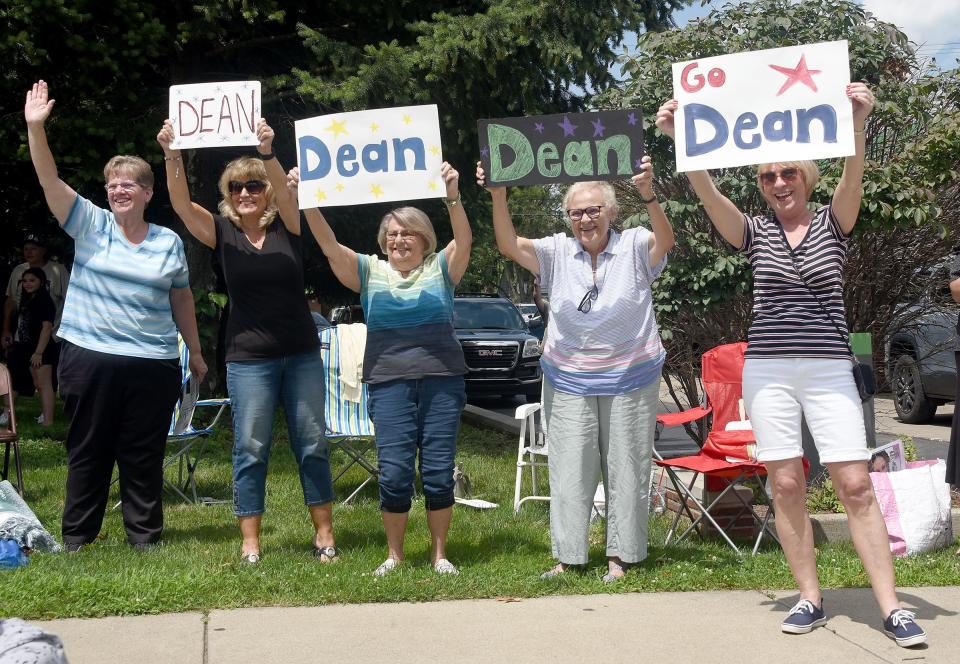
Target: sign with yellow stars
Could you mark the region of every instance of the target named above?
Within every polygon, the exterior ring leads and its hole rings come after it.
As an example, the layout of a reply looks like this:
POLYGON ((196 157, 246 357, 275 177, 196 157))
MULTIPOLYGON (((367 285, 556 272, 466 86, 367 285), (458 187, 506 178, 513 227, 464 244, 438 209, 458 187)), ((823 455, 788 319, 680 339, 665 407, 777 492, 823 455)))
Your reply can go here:
POLYGON ((259 145, 255 129, 261 114, 261 85, 259 81, 234 81, 170 86, 169 117, 172 121, 175 137, 170 146, 175 149, 259 145))
POLYGON ((295 123, 299 167, 300 171, 299 204, 301 209, 320 207, 444 197, 446 190, 440 172, 443 161, 437 105, 423 105, 361 111, 328 115, 300 120, 295 123))
POLYGON ((674 95, 679 104, 675 117, 677 171, 682 172, 778 162, 843 157, 856 153, 852 105, 847 93, 850 77, 847 41, 837 41, 731 54, 672 64, 674 95))

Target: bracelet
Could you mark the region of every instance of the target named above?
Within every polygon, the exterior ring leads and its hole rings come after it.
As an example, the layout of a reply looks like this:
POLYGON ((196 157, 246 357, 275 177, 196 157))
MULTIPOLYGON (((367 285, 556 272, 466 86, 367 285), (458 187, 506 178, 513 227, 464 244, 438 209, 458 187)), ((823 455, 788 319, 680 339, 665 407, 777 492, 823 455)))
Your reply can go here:
POLYGON ((164 155, 164 161, 174 161, 178 162, 176 168, 175 175, 175 179, 179 179, 180 168, 182 161, 182 155, 178 155, 169 157, 164 155))
POLYGON ((258 151, 257 150, 256 157, 264 161, 267 161, 275 158, 275 153, 272 151, 266 154, 263 154, 258 151))
POLYGON ((453 207, 457 205, 461 202, 461 197, 459 193, 455 198, 450 198, 444 197, 443 200, 445 204, 449 207, 453 207))
POLYGON ((865 133, 865 127, 864 129, 858 130, 854 129, 854 134, 857 135, 864 135, 865 133))
POLYGON ((645 204, 650 204, 656 202, 658 200, 656 195, 654 194, 651 198, 647 199, 642 196, 642 193, 640 197, 641 201, 645 204))
POLYGON ((182 159, 181 155, 177 155, 175 156, 164 156, 164 160, 167 161, 179 161, 182 159))

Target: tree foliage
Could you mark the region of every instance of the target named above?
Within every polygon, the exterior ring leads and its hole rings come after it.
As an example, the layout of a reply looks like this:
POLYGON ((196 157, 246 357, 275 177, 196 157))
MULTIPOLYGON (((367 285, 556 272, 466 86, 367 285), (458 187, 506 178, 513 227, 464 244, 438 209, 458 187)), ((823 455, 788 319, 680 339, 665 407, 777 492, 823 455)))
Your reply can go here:
MULTIPOLYGON (((624 58, 628 83, 597 100, 605 107, 637 106, 646 109, 647 144, 657 171, 657 184, 678 237, 668 268, 655 285, 655 304, 668 352, 666 369, 675 398, 688 403, 700 401, 696 380, 700 353, 719 343, 744 339, 749 325, 751 278, 747 261, 728 247, 712 227, 685 177, 676 175, 674 143, 653 129, 653 114, 661 102, 672 97, 671 63, 743 51, 844 39, 849 42, 852 79, 870 83, 879 101, 867 124, 867 163, 862 207, 846 267, 845 291, 848 319, 853 330, 872 331, 877 358, 892 321, 894 305, 906 298, 910 275, 946 253, 960 225, 958 170, 960 159, 960 83, 957 74, 927 70, 906 36, 894 26, 881 21, 856 3, 839 0, 809 0, 800 4, 784 0, 760 0, 727 6, 680 30, 640 35, 636 53, 624 58)), ((743 211, 759 213, 766 209, 751 167, 714 171, 719 188, 743 211)), ((820 163, 822 178, 810 199, 824 203, 831 197, 842 170, 843 160, 820 163)), ((626 199, 635 194, 624 189, 626 199)))

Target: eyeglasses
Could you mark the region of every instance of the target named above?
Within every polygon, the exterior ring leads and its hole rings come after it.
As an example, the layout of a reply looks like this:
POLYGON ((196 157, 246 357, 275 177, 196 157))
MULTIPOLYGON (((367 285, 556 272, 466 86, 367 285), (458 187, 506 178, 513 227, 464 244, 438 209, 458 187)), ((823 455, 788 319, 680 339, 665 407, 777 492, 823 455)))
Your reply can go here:
POLYGON ((759 174, 761 183, 765 185, 773 185, 777 180, 778 176, 786 183, 790 183, 796 180, 799 175, 799 169, 791 167, 783 169, 780 171, 767 171, 759 174))
POLYGON ((112 193, 118 190, 126 192, 134 191, 139 185, 137 182, 129 181, 122 181, 118 182, 112 182, 105 185, 105 188, 108 193, 112 193))
POLYGON ((598 296, 598 289, 596 285, 594 285, 589 289, 588 289, 577 308, 582 313, 587 313, 592 309, 592 305, 598 296))
POLYGON ((591 206, 581 209, 575 208, 566 210, 568 217, 573 221, 580 221, 584 215, 591 219, 596 219, 599 217, 601 210, 604 206, 591 206))
POLYGON ((249 180, 245 182, 239 181, 230 181, 228 184, 228 190, 231 195, 240 195, 245 188, 249 195, 258 195, 263 193, 266 188, 266 182, 259 180, 249 180))
POLYGON ((392 231, 385 234, 388 241, 394 242, 399 239, 409 240, 417 236, 417 234, 411 231, 392 231))

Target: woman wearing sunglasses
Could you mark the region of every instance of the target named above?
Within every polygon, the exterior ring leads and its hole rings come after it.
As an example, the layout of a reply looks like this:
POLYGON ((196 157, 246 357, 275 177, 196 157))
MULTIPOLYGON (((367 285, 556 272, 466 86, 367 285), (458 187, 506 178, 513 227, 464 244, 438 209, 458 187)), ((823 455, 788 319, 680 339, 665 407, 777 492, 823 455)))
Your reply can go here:
POLYGON ((223 270, 230 302, 226 333, 227 384, 232 408, 234 431, 233 466, 233 501, 242 536, 241 560, 257 564, 261 556, 260 539, 261 521, 265 506, 265 485, 275 411, 282 404, 286 418, 290 447, 297 461, 304 498, 314 525, 313 554, 318 561, 331 562, 338 557, 332 526, 333 489, 324 430, 324 385, 318 335, 305 299, 300 218, 297 202, 286 195, 279 196, 270 183, 270 171, 281 183, 286 175, 272 151, 273 131, 262 118, 257 126, 258 157, 243 157, 229 162, 219 180, 219 214, 214 214, 191 201, 180 151, 171 149, 174 133, 169 119, 156 137, 163 148, 168 185, 172 206, 195 238, 215 251, 223 270))
MULTIPOLYGON (((606 582, 618 581, 630 565, 642 561, 647 555, 648 492, 660 374, 664 355, 652 306, 651 285, 666 265, 666 254, 674 245, 674 233, 652 189, 653 168, 649 157, 643 157, 641 173, 632 178, 648 213, 653 231, 638 227, 620 233, 610 227, 620 212, 613 187, 609 182, 578 182, 568 189, 562 203, 572 229, 572 237, 562 233, 539 239, 518 238, 510 217, 505 187, 488 187, 493 200, 493 220, 498 250, 539 277, 541 287, 550 293, 550 314, 541 363, 544 374, 543 406, 549 432, 550 518, 553 553, 558 563, 540 577, 546 579, 564 573, 570 566, 588 563, 588 527, 597 481, 602 474, 606 498, 606 582)), ((478 163, 477 182, 485 187, 485 173, 478 163)))
MULTIPOLYGON (((137 549, 149 548, 159 542, 163 527, 162 493, 164 451, 171 413, 178 398, 181 374, 177 337, 178 328, 191 354, 189 367, 201 381, 207 370, 201 352, 183 242, 174 231, 145 221, 144 214, 153 193, 154 175, 148 163, 138 157, 123 154, 112 157, 104 168, 107 210, 80 195, 61 179, 44 128, 54 106, 45 81, 37 81, 27 93, 24 108, 31 158, 50 210, 74 243, 76 257, 58 333, 63 341, 59 366, 60 394, 70 423, 66 440, 67 474, 62 533, 67 550, 73 552, 95 541, 102 527, 114 465, 118 471, 123 520, 128 542, 137 549)), ((40 364, 47 363, 41 352, 40 364)))
MULTIPOLYGON (((842 292, 844 263, 850 236, 857 221, 861 201, 865 146, 865 123, 875 104, 874 95, 864 83, 854 82, 845 90, 852 105, 856 151, 847 160, 830 204, 810 209, 809 200, 820 174, 812 161, 761 164, 757 169, 757 183, 770 209, 765 215, 747 216, 718 191, 707 170, 687 174, 713 225, 728 243, 747 255, 753 269, 753 315, 743 375, 743 396, 757 440, 759 460, 765 463, 773 490, 777 529, 786 559, 799 586, 800 599, 780 626, 785 633, 804 634, 826 622, 817 572, 812 527, 805 508, 806 484, 802 463, 801 416, 805 419, 848 516, 851 534, 884 617, 884 631, 902 647, 926 642, 924 632, 898 602, 886 527, 867 471, 868 453, 861 402, 853 376, 842 292)), ((655 124, 667 135, 674 138, 674 114, 679 104, 673 99, 660 107, 655 124)))

